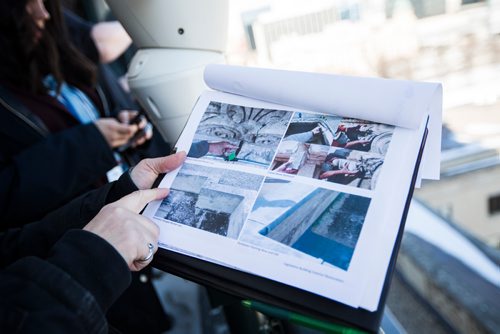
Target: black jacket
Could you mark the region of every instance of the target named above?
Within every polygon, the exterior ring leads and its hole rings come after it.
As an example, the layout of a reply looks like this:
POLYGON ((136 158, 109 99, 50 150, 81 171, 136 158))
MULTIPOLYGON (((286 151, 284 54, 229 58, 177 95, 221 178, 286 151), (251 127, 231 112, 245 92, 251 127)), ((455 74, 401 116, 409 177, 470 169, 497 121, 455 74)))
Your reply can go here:
MULTIPOLYGON (((87 191, 93 189, 105 178, 106 173, 117 164, 112 151, 99 131, 93 124, 81 125, 69 114, 59 102, 49 97, 36 99, 41 102, 37 107, 64 114, 73 123, 71 128, 51 134, 45 124, 5 85, 0 84, 0 223, 0 232, 6 228, 18 226, 26 222, 38 220, 48 213, 87 191)), ((127 109, 138 109, 130 98, 119 86, 111 70, 104 65, 100 65, 100 84, 97 91, 103 109, 101 113, 107 117, 115 115, 118 110, 127 109)), ((74 45, 93 61, 98 61, 97 49, 90 37, 91 25, 66 11, 65 17, 74 45)), ((127 150, 124 154, 129 164, 133 164, 144 158, 168 155, 171 147, 156 133, 150 141, 138 148, 127 150)))
POLYGON ((79 195, 93 188, 106 172, 116 165, 112 151, 98 129, 92 124, 78 125, 51 135, 42 122, 14 97, 6 87, 0 86, 0 219, 2 223, 0 230, 21 225, 26 222, 41 219, 46 213, 54 210, 79 195))
POLYGON ((102 206, 136 189, 129 176, 125 174, 116 182, 82 196, 38 222, 26 225, 22 228, 12 229, 0 235, 0 296, 0 333, 107 333, 108 328, 104 313, 130 283, 130 272, 124 260, 112 246, 99 236, 80 229, 98 212, 102 206))

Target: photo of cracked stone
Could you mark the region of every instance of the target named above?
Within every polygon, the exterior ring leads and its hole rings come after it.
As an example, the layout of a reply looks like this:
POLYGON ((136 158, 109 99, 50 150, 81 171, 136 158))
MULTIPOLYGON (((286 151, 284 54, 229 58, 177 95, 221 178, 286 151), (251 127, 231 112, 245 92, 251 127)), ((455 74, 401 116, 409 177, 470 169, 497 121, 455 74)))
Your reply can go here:
POLYGON ((297 175, 370 190, 374 190, 394 131, 394 127, 382 124, 339 117, 313 114, 298 112, 294 116, 279 147, 271 168, 275 172, 297 175))
POLYGON ((187 156, 205 159, 212 159, 257 167, 266 169, 270 166, 278 146, 286 130, 293 113, 289 111, 247 107, 212 101, 208 106, 196 131, 191 149, 187 156))
POLYGON ((303 258, 307 255, 314 258, 321 263, 332 265, 344 270, 348 269, 353 254, 364 223, 371 199, 363 197, 274 178, 266 178, 253 209, 241 240, 269 250, 303 258), (271 243, 265 240, 271 239, 277 243, 271 243))
POLYGON ((179 172, 171 186, 169 195, 163 200, 154 217, 182 224, 231 238, 237 239, 254 202, 264 178, 261 176, 217 168, 201 166, 189 163, 185 163, 179 172))

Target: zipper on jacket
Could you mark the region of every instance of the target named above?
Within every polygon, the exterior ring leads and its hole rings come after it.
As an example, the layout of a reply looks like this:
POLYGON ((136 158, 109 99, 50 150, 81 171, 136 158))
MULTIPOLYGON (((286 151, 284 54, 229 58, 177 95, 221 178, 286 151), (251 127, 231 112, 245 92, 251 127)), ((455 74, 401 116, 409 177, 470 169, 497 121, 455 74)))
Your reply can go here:
POLYGON ((10 105, 2 98, 0 96, 0 104, 16 116, 23 121, 34 130, 43 137, 46 137, 49 133, 37 125, 32 121, 20 112, 15 109, 10 105))
POLYGON ((103 112, 105 117, 111 117, 110 109, 109 108, 109 104, 105 95, 100 85, 96 85, 96 91, 100 99, 103 106, 103 112))

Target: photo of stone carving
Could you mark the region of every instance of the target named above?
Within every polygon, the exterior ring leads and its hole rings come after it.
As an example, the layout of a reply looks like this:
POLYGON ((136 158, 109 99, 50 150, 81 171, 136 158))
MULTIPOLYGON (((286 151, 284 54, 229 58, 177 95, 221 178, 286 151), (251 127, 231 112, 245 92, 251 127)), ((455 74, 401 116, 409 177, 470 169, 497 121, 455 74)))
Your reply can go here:
POLYGON ((294 255, 301 257, 308 256, 324 264, 329 264, 344 270, 348 269, 357 242, 362 229, 370 202, 369 198, 334 191, 277 179, 267 178, 256 201, 241 240, 252 243, 259 247, 278 252, 283 252, 283 245, 291 249, 287 254, 294 255), (265 239, 277 241, 281 246, 274 246, 265 239))
POLYGON ((156 218, 167 220, 182 224, 231 238, 237 239, 254 202, 258 191, 263 181, 263 177, 246 173, 194 165, 186 162, 179 172, 171 186, 169 195, 163 201, 155 214, 156 218))
POLYGON ((382 155, 378 154, 312 144, 308 144, 292 141, 284 141, 279 147, 274 161, 272 165, 272 170, 281 173, 297 175, 370 190, 375 189, 384 159, 382 155))
POLYGON ((193 144, 188 156, 192 157, 230 161, 237 164, 245 164, 267 169, 271 163, 277 148, 287 128, 288 123, 293 113, 289 111, 247 107, 217 102, 211 102, 207 108, 197 129, 194 137, 193 144))

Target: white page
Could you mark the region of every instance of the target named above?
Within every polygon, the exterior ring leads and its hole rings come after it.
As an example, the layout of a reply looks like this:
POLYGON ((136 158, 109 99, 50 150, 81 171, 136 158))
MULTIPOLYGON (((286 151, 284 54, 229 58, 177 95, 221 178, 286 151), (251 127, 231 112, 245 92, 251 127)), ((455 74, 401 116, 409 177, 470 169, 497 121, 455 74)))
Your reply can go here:
POLYGON ((429 102, 428 113, 429 117, 428 128, 428 135, 419 171, 419 177, 417 183, 418 187, 422 178, 433 180, 440 180, 441 148, 442 124, 442 87, 440 84, 429 102))
POLYGON ((413 175, 421 140, 421 136, 415 134, 424 133, 425 123, 424 119, 419 130, 400 129, 394 139, 394 145, 389 148, 393 151, 388 153, 388 159, 395 159, 393 171, 381 176, 381 182, 385 182, 382 177, 387 177, 394 178, 393 183, 407 186, 399 188, 397 194, 393 193, 394 188, 384 189, 378 198, 386 204, 383 224, 380 224, 378 233, 370 236, 377 239, 383 247, 378 247, 371 250, 372 256, 381 259, 381 262, 376 263, 374 262, 365 267, 365 271, 370 277, 365 288, 364 296, 360 302, 360 306, 371 311, 376 311, 386 276, 386 272, 397 236, 406 201, 407 199, 406 195, 410 191, 409 186, 413 175), (398 152, 406 152, 407 158, 403 160, 398 152))
MULTIPOLYGON (((334 262, 338 260, 319 258, 307 249, 298 249, 256 232, 264 230, 257 224, 268 219, 276 221, 281 214, 279 206, 260 207, 250 212, 251 219, 246 219, 237 240, 229 238, 179 223, 174 223, 155 218, 161 229, 160 243, 163 247, 249 272, 307 290, 354 307, 359 307, 362 298, 366 299, 364 288, 372 277, 366 273, 367 268, 374 271, 385 272, 388 260, 383 255, 392 252, 392 244, 373 237, 386 227, 399 224, 400 218, 387 223, 387 213, 399 198, 406 199, 409 184, 391 176, 399 173, 400 159, 410 152, 394 148, 395 137, 399 143, 407 143, 418 134, 418 130, 403 130, 396 128, 391 131, 392 139, 382 165, 377 165, 375 172, 381 171, 375 179, 376 183, 371 183, 362 187, 355 187, 351 184, 342 184, 296 175, 288 175, 263 168, 255 168, 255 165, 206 158, 196 159, 188 158, 189 177, 199 177, 200 171, 214 171, 223 166, 228 174, 232 172, 246 173, 250 175, 249 179, 267 176, 289 191, 262 192, 277 186, 272 183, 262 183, 256 196, 270 202, 278 202, 284 199, 302 201, 320 186, 325 196, 341 194, 348 200, 359 201, 369 204, 358 239, 354 243, 352 254, 348 262, 334 262), (290 181, 296 184, 290 188, 281 181, 290 181), (378 251, 380 256, 372 257, 378 251)), ((185 129, 177 145, 178 150, 188 151, 202 117, 210 101, 217 101, 234 105, 293 111, 298 110, 233 95, 216 92, 207 92, 201 96, 190 120, 190 126, 185 129)), ((380 156, 372 152, 359 152, 355 150, 349 156, 363 157, 367 161, 379 163, 380 156)), ((160 206, 160 201, 148 206, 144 214, 152 218, 160 206)), ((170 172, 161 183, 160 187, 170 187, 176 175, 170 172)), ((228 122, 216 135, 224 137, 234 131, 228 122)), ((302 112, 297 120, 302 121, 309 117, 316 117, 314 113, 302 112)), ((311 229, 315 234, 326 233, 312 224, 311 229)), ((388 126, 376 125, 373 130, 387 131, 388 126)), ((254 200, 244 205, 253 207, 255 203, 266 203, 254 200)), ((362 300, 361 307, 370 308, 371 304, 362 300)), ((266 112, 254 110, 245 112, 254 112, 259 117, 266 112)), ((281 141, 277 148, 286 148, 285 141, 281 141)), ((209 189, 211 191, 218 191, 219 184, 209 189)), ((245 197, 244 190, 236 195, 245 197)), ((326 120, 332 123, 335 118, 331 117, 326 120)), ((205 131, 210 119, 204 123, 205 131)), ((352 243, 351 239, 347 238, 347 244, 352 243)), ((407 170, 413 171, 410 165, 407 170)), ((239 117, 236 113, 233 117, 239 117)))
POLYGON ((212 64, 207 66, 205 72, 205 82, 210 88, 221 91, 279 104, 320 112, 329 113, 413 129, 417 129, 424 115, 432 115, 429 126, 432 130, 427 142, 423 160, 421 177, 431 179, 439 179, 441 135, 442 89, 441 84, 399 80, 392 80, 376 78, 368 78, 256 68, 212 64))

